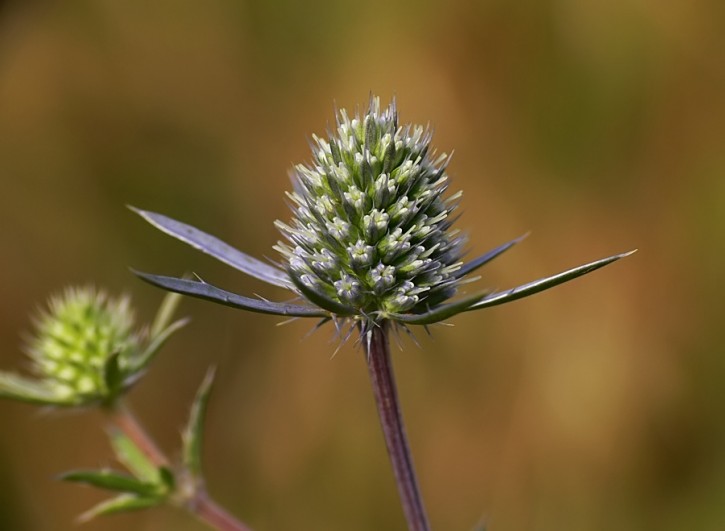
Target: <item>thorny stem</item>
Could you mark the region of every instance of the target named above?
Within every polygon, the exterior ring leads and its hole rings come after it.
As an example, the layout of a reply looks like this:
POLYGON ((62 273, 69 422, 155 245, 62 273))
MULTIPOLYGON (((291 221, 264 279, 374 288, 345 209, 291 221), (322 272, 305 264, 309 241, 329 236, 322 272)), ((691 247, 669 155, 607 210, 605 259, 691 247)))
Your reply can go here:
POLYGON ((378 326, 374 326, 367 332, 372 335, 365 342, 365 346, 370 377, 383 432, 407 523, 409 531, 430 531, 422 499, 416 478, 411 454, 405 433, 390 356, 389 344, 387 335, 388 325, 384 322, 378 326))
MULTIPOLYGON (((197 482, 196 486, 183 505, 186 509, 199 519, 218 531, 252 531, 249 527, 238 520, 215 502, 209 495, 201 482, 197 482)), ((169 461, 165 454, 160 450, 130 410, 124 404, 118 403, 106 410, 112 423, 118 427, 157 467, 169 467, 169 461)))

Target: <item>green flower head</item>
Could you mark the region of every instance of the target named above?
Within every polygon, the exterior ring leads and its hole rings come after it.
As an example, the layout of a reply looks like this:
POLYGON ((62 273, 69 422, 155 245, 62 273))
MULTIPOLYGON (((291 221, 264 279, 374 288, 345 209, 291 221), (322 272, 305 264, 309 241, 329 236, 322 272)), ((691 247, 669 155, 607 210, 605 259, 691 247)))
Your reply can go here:
POLYGON ((0 373, 0 396, 36 403, 64 406, 74 406, 95 403, 109 403, 136 380, 166 338, 184 323, 180 321, 169 326, 161 324, 158 332, 143 342, 141 333, 134 329, 134 319, 129 297, 110 298, 105 293, 89 288, 68 288, 62 295, 51 297, 47 309, 43 310, 35 320, 35 329, 28 342, 26 350, 37 378, 33 379, 9 373, 0 373))
POLYGON ((351 117, 345 109, 338 112, 335 129, 324 138, 313 136, 312 162, 295 166, 292 171, 293 192, 288 193, 293 213, 290 223, 275 222, 286 240, 275 246, 284 259, 280 266, 264 263, 193 227, 154 212, 133 209, 157 228, 251 276, 293 292, 300 303, 278 303, 245 297, 221 289, 203 281, 137 273, 142 279, 166 289, 247 310, 280 315, 360 322, 363 330, 385 321, 407 325, 437 323, 459 313, 504 303, 553 287, 622 258, 626 253, 607 258, 505 291, 487 291, 456 298, 463 283, 471 281, 470 274, 517 243, 520 237, 467 262, 462 261, 464 239, 452 225, 460 193, 448 194, 447 154, 437 154, 431 145, 431 133, 426 127, 399 124, 395 103, 383 109, 377 97, 372 97, 367 112, 351 117))

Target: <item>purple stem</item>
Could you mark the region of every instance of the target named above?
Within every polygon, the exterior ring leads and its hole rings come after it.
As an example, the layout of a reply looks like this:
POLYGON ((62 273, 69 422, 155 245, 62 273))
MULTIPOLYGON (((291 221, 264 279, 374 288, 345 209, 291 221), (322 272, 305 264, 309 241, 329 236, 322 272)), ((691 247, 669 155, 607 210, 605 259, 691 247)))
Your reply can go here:
POLYGON ((429 526, 416 478, 411 455, 404 428, 390 356, 389 344, 387 335, 388 327, 386 322, 372 327, 370 340, 365 342, 365 346, 370 377, 383 432, 407 523, 409 531, 429 531, 429 526))

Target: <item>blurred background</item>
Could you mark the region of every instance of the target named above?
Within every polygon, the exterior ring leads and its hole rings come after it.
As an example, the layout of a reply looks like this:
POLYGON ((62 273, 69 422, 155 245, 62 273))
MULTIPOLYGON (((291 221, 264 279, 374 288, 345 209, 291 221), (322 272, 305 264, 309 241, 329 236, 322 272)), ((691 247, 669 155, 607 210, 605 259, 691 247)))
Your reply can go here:
MULTIPOLYGON (((725 255, 725 4, 716 0, 583 2, 574 0, 365 2, 229 0, 148 2, 4 1, 0 8, 0 369, 25 368, 21 345, 32 314, 48 295, 70 284, 90 284, 133 295, 140 323, 150 320, 163 293, 134 279, 127 267, 175 275, 193 271, 230 290, 280 299, 287 296, 160 234, 126 209, 127 204, 162 212, 207 230, 254 255, 275 258, 276 220, 290 217, 284 198, 291 164, 309 160, 308 139, 334 122, 333 107, 366 106, 371 91, 387 102, 395 95, 402 122, 431 123, 438 151, 456 151, 450 169, 454 188, 465 190, 459 227, 468 232, 473 255, 531 230, 531 237, 486 268, 479 286, 505 288, 637 246, 638 254, 575 282, 517 303, 459 317, 393 352, 408 430, 433 528, 466 531, 483 519, 493 531, 718 530, 725 528, 725 333, 722 321, 725 255)), ((405 528, 359 348, 347 344, 332 358, 336 345, 329 326, 305 338, 313 323, 299 320, 280 328, 278 319, 187 300, 181 308, 194 322, 172 341, 128 400, 164 450, 175 457, 190 401, 209 364, 220 369, 209 412, 205 458, 209 490, 223 504, 258 530, 395 530, 405 528)), ((99 414, 92 412, 52 412, 0 401, 0 530, 59 531, 76 529, 75 517, 105 496, 92 490, 55 481, 61 471, 114 464, 99 414)), ((82 526, 86 530, 201 530, 205 527, 178 511, 168 509, 102 519, 82 526)))

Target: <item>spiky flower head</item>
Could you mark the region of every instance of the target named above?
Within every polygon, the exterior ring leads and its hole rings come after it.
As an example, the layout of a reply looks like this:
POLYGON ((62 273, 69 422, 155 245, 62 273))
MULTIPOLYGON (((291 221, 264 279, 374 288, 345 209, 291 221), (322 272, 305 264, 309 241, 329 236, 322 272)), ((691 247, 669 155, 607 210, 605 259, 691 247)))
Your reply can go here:
MULTIPOLYGON (((66 289, 62 294, 51 297, 47 306, 35 320, 34 332, 28 340, 27 353, 32 362, 32 370, 38 378, 32 379, 8 373, 0 373, 0 395, 31 402, 67 406, 94 403, 109 403, 136 380, 166 338, 185 323, 181 321, 171 324, 159 323, 160 328, 144 340, 140 331, 134 328, 134 317, 128 296, 113 298, 91 287, 66 289)), ((171 317, 169 312, 164 319, 171 317)))
POLYGON ((449 157, 444 153, 437 156, 432 148, 430 131, 421 126, 399 126, 395 103, 381 110, 379 98, 371 99, 368 113, 352 117, 343 109, 338 112, 336 130, 325 139, 313 135, 313 163, 296 165, 292 173, 294 191, 288 195, 293 205, 293 221, 289 224, 275 223, 289 242, 278 244, 277 248, 285 257, 290 278, 296 287, 324 308, 337 314, 366 317, 375 321, 406 313, 421 313, 456 294, 456 279, 453 273, 460 268, 462 238, 450 229, 451 217, 460 193, 446 197, 448 179, 446 168, 449 157))
POLYGON ((139 341, 133 330, 134 319, 128 297, 112 298, 91 288, 79 289, 70 288, 61 296, 55 296, 50 299, 49 309, 43 312, 37 321, 35 334, 32 339, 28 351, 34 363, 35 370, 48 384, 58 397, 82 396, 95 397, 102 396, 108 392, 103 369, 111 356, 118 356, 119 367, 123 368, 127 363, 129 353, 138 348, 139 341))
POLYGON ((265 263, 192 226, 154 212, 134 209, 139 215, 164 232, 253 277, 293 292, 302 303, 283 303, 251 298, 224 290, 206 282, 137 272, 142 279, 168 290, 251 311, 295 317, 317 317, 326 320, 353 320, 365 331, 382 322, 425 325, 443 321, 459 313, 509 302, 544 290, 590 272, 629 254, 616 255, 504 291, 485 291, 449 300, 461 292, 461 285, 474 279, 467 276, 517 243, 520 237, 465 263, 461 262, 463 238, 450 226, 460 193, 448 194, 447 154, 437 155, 431 146, 431 132, 425 127, 399 124, 395 103, 383 109, 378 98, 372 96, 368 111, 351 116, 344 110, 338 111, 335 129, 324 138, 313 136, 313 161, 295 166, 292 172, 293 190, 289 195, 293 216, 289 223, 275 222, 285 239, 275 247, 284 257, 281 266, 265 263))

